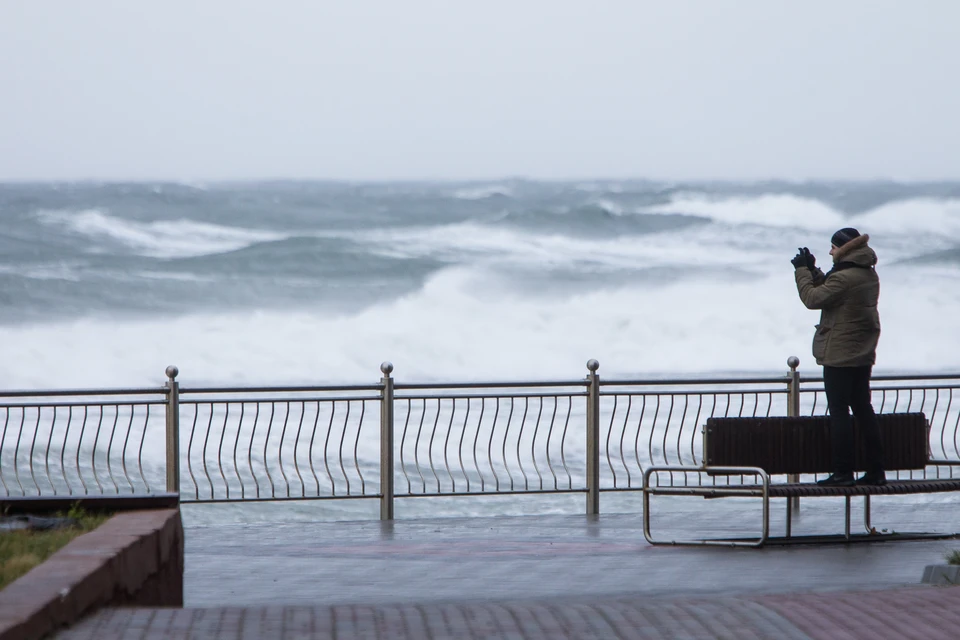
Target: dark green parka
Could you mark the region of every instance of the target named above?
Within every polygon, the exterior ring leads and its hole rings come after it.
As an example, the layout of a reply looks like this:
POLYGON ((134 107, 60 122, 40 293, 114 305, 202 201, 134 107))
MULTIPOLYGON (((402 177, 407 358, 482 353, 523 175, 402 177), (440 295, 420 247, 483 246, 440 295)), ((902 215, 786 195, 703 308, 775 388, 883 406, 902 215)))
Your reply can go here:
POLYGON ((874 267, 877 261, 876 253, 868 245, 869 235, 862 235, 851 240, 833 252, 834 268, 826 275, 818 268, 809 269, 805 266, 796 269, 795 278, 800 298, 807 308, 822 310, 813 343, 813 354, 819 365, 837 367, 871 366, 875 363, 877 346, 881 330, 877 306, 879 295, 879 280, 874 267))

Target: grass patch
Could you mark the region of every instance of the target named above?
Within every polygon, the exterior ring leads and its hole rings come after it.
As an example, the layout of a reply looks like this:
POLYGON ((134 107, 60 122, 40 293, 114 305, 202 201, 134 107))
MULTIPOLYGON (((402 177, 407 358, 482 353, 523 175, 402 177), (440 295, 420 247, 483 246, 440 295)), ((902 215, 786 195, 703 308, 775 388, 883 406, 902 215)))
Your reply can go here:
POLYGON ((25 574, 60 549, 77 536, 94 529, 107 520, 113 514, 90 514, 75 506, 66 513, 57 513, 58 517, 69 517, 77 520, 78 526, 46 531, 14 531, 0 532, 0 589, 25 574))
POLYGON ((945 558, 949 565, 960 565, 960 549, 955 549, 945 554, 945 558))

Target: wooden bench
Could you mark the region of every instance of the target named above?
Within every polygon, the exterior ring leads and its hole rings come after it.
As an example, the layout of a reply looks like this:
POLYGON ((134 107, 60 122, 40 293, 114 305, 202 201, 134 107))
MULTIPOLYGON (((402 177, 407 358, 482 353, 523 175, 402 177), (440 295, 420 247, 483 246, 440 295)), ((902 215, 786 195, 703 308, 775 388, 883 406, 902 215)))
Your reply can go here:
MULTIPOLYGON (((953 537, 955 533, 877 533, 870 522, 870 497, 878 495, 893 495, 960 491, 960 474, 954 473, 950 467, 960 467, 960 461, 930 459, 929 425, 923 413, 878 414, 888 480, 884 486, 825 487, 816 484, 799 482, 799 475, 823 474, 832 472, 829 417, 783 417, 709 418, 703 426, 703 464, 699 466, 656 466, 646 469, 643 476, 644 508, 644 535, 651 544, 678 544, 748 546, 802 542, 845 542, 888 539, 912 539, 924 537, 953 537), (738 497, 760 497, 762 501, 762 532, 757 539, 732 539, 663 540, 652 537, 650 502, 653 495, 696 496, 707 498, 738 497), (843 534, 820 536, 792 536, 792 516, 800 498, 845 497, 845 528, 843 534), (769 516, 771 498, 787 498, 785 536, 770 537, 769 516), (850 534, 851 498, 864 496, 864 534, 850 534), (662 474, 669 474, 669 482, 661 483, 662 474), (689 483, 689 473, 698 479, 696 484, 689 483), (757 478, 759 482, 745 482, 746 477, 757 478), (740 482, 730 480, 732 476, 739 476, 740 482), (675 482, 677 473, 683 482, 675 482)), ((863 470, 865 455, 862 440, 856 436, 855 468, 863 470)))

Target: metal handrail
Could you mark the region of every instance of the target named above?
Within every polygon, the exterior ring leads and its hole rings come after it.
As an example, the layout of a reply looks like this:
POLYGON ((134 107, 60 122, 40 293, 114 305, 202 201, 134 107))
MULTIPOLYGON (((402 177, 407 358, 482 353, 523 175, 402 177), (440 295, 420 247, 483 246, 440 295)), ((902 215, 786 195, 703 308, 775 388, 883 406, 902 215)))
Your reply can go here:
POLYGON ((18 390, 0 391, 0 398, 27 397, 62 397, 109 396, 130 396, 137 395, 144 396, 167 393, 167 389, 163 387, 151 387, 148 388, 79 389, 43 390, 18 390))
MULTIPOLYGON (((870 379, 874 382, 893 381, 928 380, 941 380, 960 379, 960 373, 950 373, 948 374, 931 374, 927 375, 921 374, 896 374, 872 375, 870 379)), ((813 377, 805 378, 806 381, 815 382, 822 382, 824 378, 820 377, 813 377)))
MULTIPOLYGON (((703 389, 699 388, 688 391, 682 389, 650 390, 627 389, 621 390, 603 390, 601 386, 600 395, 608 396, 612 396, 628 394, 633 395, 647 395, 651 396, 662 395, 690 393, 705 394, 717 393, 722 394, 743 392, 748 394, 763 393, 785 393, 784 387, 776 388, 765 388, 731 389, 717 386, 717 387, 703 389)), ((742 386, 732 382, 731 385, 742 386)), ((782 385, 787 381, 781 380, 782 385)))
MULTIPOLYGON (((590 361, 585 379, 562 381, 398 383, 391 377, 392 365, 383 363, 380 384, 315 386, 179 387, 176 367, 168 368, 166 386, 136 389, 0 391, 0 495, 69 495, 178 490, 186 503, 328 499, 379 499, 382 517, 391 518, 393 500, 408 497, 586 493, 589 512, 598 512, 602 492, 641 491, 643 474, 650 468, 695 468, 702 464, 701 425, 710 416, 822 415, 827 411, 821 377, 800 378, 794 358, 785 376, 602 379, 597 373, 599 363, 590 361)), ((910 477, 954 477, 960 470, 960 412, 960 374, 874 376, 874 400, 878 411, 924 411, 930 424, 931 465, 910 477)), ((733 491, 745 481, 739 477, 712 477, 665 471, 663 487, 711 486, 733 491)))
POLYGON ((763 376, 765 377, 723 378, 681 378, 655 379, 638 379, 614 380, 606 379, 600 381, 601 386, 654 386, 720 384, 749 384, 782 383, 786 380, 781 376, 763 376))
POLYGON ((534 388, 573 387, 582 387, 586 384, 585 380, 574 380, 572 381, 550 381, 476 382, 467 382, 459 383, 455 382, 433 383, 396 383, 395 390, 440 389, 459 389, 534 388))
POLYGON ((207 404, 211 402, 249 403, 260 402, 326 402, 356 400, 378 400, 380 396, 367 395, 359 396, 345 396, 310 396, 300 397, 278 396, 272 396, 258 398, 249 396, 237 398, 229 398, 213 399, 209 397, 203 398, 191 398, 181 399, 180 405, 188 405, 207 404))
POLYGON ((380 389, 380 385, 366 385, 341 385, 319 386, 263 386, 241 387, 181 387, 180 394, 217 394, 226 393, 233 394, 254 393, 258 394, 263 393, 267 394, 284 393, 310 393, 352 391, 376 391, 380 389))
POLYGON ((588 393, 584 391, 573 391, 569 392, 530 393, 518 392, 514 393, 484 394, 460 394, 456 395, 442 394, 394 395, 395 399, 399 400, 414 399, 453 399, 478 398, 482 399, 507 398, 557 397, 585 397, 588 393))
MULTIPOLYGON (((891 386, 871 384, 871 391, 922 391, 927 390, 932 391, 941 390, 960 389, 960 383, 955 384, 930 386, 891 386)), ((815 389, 806 388, 805 391, 823 391, 822 380, 812 380, 804 379, 804 383, 820 383, 819 387, 815 389)), ((886 381, 893 381, 892 378, 886 381)))

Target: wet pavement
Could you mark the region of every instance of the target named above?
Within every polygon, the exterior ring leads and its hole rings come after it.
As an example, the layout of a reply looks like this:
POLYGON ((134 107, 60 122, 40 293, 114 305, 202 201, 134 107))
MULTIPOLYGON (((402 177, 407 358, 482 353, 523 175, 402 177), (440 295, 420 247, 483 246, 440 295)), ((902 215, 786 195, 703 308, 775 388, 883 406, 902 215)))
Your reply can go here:
MULTIPOLYGON (((139 609, 105 610, 57 637, 66 639, 179 637, 228 638, 482 638, 581 638, 752 638, 956 637, 960 622, 960 589, 920 586, 924 566, 943 563, 946 551, 960 547, 960 539, 731 549, 652 546, 644 541, 640 514, 622 513, 590 517, 579 515, 473 518, 422 518, 384 523, 369 521, 199 526, 186 528, 185 609, 177 611, 139 609), (943 624, 952 625, 953 635, 936 635, 943 624)), ((666 503, 656 520, 666 534, 704 532, 747 535, 758 528, 758 510, 734 501, 666 503)), ((960 530, 956 496, 917 503, 896 498, 873 502, 873 524, 897 530, 960 530)), ((808 500, 794 524, 794 534, 843 531, 842 499, 808 500)), ((782 509, 771 520, 779 525, 782 509)))
MULTIPOLYGON (((185 601, 188 606, 385 603, 459 599, 552 597, 625 594, 664 595, 714 595, 838 589, 870 589, 918 584, 925 565, 943 562, 944 551, 960 546, 960 542, 947 540, 909 541, 843 545, 808 545, 746 549, 650 546, 643 537, 641 515, 627 512, 590 518, 580 515, 479 518, 440 518, 393 521, 329 522, 217 526, 186 529, 185 601)), ((665 535, 715 532, 747 535, 759 529, 758 509, 728 501, 693 500, 677 503, 682 508, 706 505, 695 513, 686 510, 657 512, 655 523, 665 535)), ((960 515, 952 501, 918 505, 891 498, 886 501, 873 500, 873 523, 898 529, 960 531, 960 515)), ((794 526, 794 534, 843 531, 842 499, 819 499, 805 502, 794 526)))

